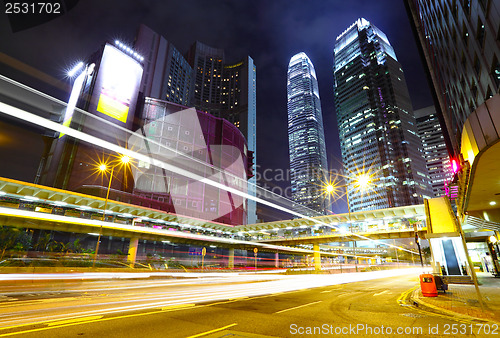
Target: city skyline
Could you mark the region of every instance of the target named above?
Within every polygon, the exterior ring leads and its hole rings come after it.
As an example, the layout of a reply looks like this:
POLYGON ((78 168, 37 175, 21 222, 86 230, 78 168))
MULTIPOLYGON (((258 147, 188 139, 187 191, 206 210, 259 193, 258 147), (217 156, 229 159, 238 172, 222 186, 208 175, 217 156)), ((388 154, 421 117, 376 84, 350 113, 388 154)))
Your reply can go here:
POLYGON ((500 207, 498 166, 500 150, 500 0, 412 0, 292 1, 288 0, 216 1, 59 0, 41 3, 5 1, 0 20, 0 232, 1 335, 118 337, 139 336, 197 337, 233 336, 278 337, 337 335, 432 337, 446 335, 483 336, 493 332, 500 316, 500 207), (61 13, 34 13, 35 9, 61 13))
MULTIPOLYGON (((198 40, 209 45, 225 49, 229 62, 237 62, 241 55, 251 55, 258 69, 257 104, 258 117, 259 165, 260 172, 268 168, 275 172, 288 168, 288 150, 286 126, 286 73, 282 67, 292 56, 303 49, 314 62, 318 73, 319 89, 322 101, 329 166, 338 171, 341 167, 340 154, 333 101, 331 72, 334 37, 356 18, 362 15, 376 19, 385 31, 392 31, 393 41, 402 63, 410 64, 410 89, 417 107, 427 106, 432 103, 403 4, 390 1, 377 2, 361 1, 359 5, 347 4, 327 4, 317 1, 306 8, 286 2, 286 6, 278 2, 246 4, 242 3, 218 7, 210 7, 201 2, 193 1, 189 6, 178 3, 145 6, 132 2, 122 1, 118 6, 104 5, 96 0, 79 4, 66 15, 40 26, 13 34, 5 21, 0 24, 0 30, 5 40, 5 53, 50 75, 57 84, 67 88, 63 73, 74 63, 89 52, 97 49, 104 39, 125 41, 131 46, 138 26, 144 22, 176 46, 181 53, 187 52, 193 41, 198 40), (87 17, 92 17, 94 24, 90 26, 86 25, 87 17), (107 21, 108 17, 122 17, 127 19, 107 21), (273 152, 267 151, 269 143, 273 145, 273 152), (277 17, 282 23, 276 27, 277 17), (157 13, 163 13, 161 20, 157 13), (25 53, 30 50, 37 50, 32 53, 25 53), (248 17, 256 19, 249 22, 248 17), (391 11, 382 10, 390 7, 391 11)), ((333 207, 335 212, 346 211, 345 202, 340 201, 333 207)), ((288 183, 284 181, 273 180, 272 184, 284 190, 288 183)), ((67 99, 69 91, 65 91, 58 98, 67 99)), ((7 73, 12 72, 3 65, 7 73)), ((44 83, 41 89, 50 85, 44 83)))

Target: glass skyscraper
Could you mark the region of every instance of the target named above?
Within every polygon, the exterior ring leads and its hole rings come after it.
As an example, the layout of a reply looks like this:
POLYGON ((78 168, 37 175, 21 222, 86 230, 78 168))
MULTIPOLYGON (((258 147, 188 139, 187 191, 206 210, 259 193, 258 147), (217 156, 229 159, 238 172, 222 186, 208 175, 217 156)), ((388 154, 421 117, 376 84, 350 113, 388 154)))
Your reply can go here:
POLYGON ((435 197, 439 197, 445 195, 445 186, 453 179, 453 173, 451 168, 451 164, 442 129, 434 106, 424 108, 415 111, 418 132, 422 141, 427 167, 432 184, 433 193, 435 197))
POLYGON ((377 209, 424 203, 422 199, 432 196, 422 145, 417 133, 416 124, 403 72, 393 49, 384 33, 365 19, 359 19, 337 38, 334 51, 335 100, 342 156, 346 175, 350 177, 368 172, 375 182, 369 191, 354 190, 353 179, 347 179, 351 211, 377 209))
POLYGON ((298 203, 320 213, 325 213, 325 201, 322 192, 327 170, 327 162, 323 123, 318 86, 315 70, 311 61, 305 53, 301 52, 293 56, 289 62, 287 76, 287 97, 289 147, 292 199, 298 203))
POLYGON ((447 144, 450 152, 458 156, 462 137, 463 127, 470 114, 487 100, 500 91, 500 1, 483 0, 475 1, 467 1, 447 0, 439 1, 405 0, 405 2, 421 53, 422 58, 429 76, 431 88, 435 92, 436 112, 445 132, 449 137, 451 145, 447 144))

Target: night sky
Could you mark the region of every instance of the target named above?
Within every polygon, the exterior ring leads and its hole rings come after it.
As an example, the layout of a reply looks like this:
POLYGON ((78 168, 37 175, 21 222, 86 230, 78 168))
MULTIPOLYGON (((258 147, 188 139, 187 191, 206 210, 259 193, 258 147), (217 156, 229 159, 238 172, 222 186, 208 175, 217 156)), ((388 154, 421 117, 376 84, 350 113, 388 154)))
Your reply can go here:
MULTIPOLYGON (((282 0, 180 0, 176 1, 130 0, 81 0, 70 12, 45 24, 12 34, 6 14, 0 13, 0 51, 48 74, 62 82, 66 82, 65 73, 72 64, 94 52, 107 40, 119 39, 132 45, 139 24, 144 23, 162 35, 184 53, 195 40, 225 50, 227 62, 237 62, 248 54, 253 58, 257 68, 257 102, 258 162, 261 168, 288 169, 288 150, 286 92, 286 74, 288 62, 292 55, 302 51, 308 55, 313 63, 318 77, 323 114, 329 164, 331 168, 341 168, 340 152, 333 97, 333 49, 336 37, 357 19, 363 17, 371 22, 388 36, 405 73, 414 109, 422 108, 433 104, 403 2, 392 0, 362 1, 312 0, 308 1, 282 0)), ((67 101, 69 94, 55 92, 49 93, 67 101)))

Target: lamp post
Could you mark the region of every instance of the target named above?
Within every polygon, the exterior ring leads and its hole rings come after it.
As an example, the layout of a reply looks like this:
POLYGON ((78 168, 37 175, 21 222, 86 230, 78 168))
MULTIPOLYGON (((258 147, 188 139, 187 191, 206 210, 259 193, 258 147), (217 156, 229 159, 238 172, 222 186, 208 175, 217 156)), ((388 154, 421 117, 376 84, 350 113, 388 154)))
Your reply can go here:
MULTIPOLYGON (((350 207, 348 189, 349 184, 345 184, 339 186, 331 184, 328 184, 325 189, 330 196, 336 188, 346 188, 346 197, 348 209, 348 218, 350 231, 352 234, 351 208, 350 207)), ((370 177, 366 174, 362 174, 355 177, 355 182, 360 188, 364 188, 369 185, 370 181, 370 177)), ((356 242, 357 241, 353 240, 353 247, 355 262, 355 267, 357 273, 358 271, 357 259, 356 248, 356 242)))
MULTIPOLYGON (((415 263, 414 256, 413 252, 411 255, 412 259, 412 263, 414 266, 415 263)), ((412 248, 413 244, 413 242, 410 242, 410 250, 412 248)))
MULTIPOLYGON (((131 161, 130 157, 124 155, 120 159, 120 163, 111 166, 110 178, 109 179, 107 191, 104 205, 103 210, 103 215, 101 221, 104 222, 105 220, 106 210, 109 197, 110 190, 114 172, 115 167, 119 165, 126 165, 131 161)), ((102 232, 103 225, 101 222, 98 238, 94 255, 93 264, 94 269, 97 258, 102 232)), ((98 168, 101 173, 105 173, 109 167, 104 163, 100 164, 98 168)))
POLYGON ((393 243, 395 250, 396 255, 397 267, 399 270, 399 257, 398 253, 399 247, 396 246, 395 238, 394 240, 393 238, 393 243))

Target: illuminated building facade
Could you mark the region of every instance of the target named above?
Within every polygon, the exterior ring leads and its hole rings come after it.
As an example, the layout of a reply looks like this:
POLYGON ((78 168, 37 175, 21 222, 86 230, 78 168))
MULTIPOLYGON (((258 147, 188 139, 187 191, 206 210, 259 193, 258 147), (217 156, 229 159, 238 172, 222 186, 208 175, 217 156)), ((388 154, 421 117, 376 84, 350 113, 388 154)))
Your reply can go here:
POLYGON ((190 95, 192 68, 182 54, 169 42, 164 37, 142 24, 139 28, 134 45, 135 49, 144 56, 144 74, 141 83, 141 91, 145 97, 152 97, 188 106, 190 105, 190 95))
POLYGON ((449 137, 449 148, 457 155, 461 141, 463 126, 470 114, 494 94, 499 93, 500 85, 500 8, 497 1, 485 0, 470 1, 460 0, 429 1, 415 0, 405 0, 407 9, 426 68, 435 97, 437 114, 446 130, 449 137))
POLYGON ((446 145, 442 129, 438 118, 434 106, 430 106, 419 110, 415 110, 414 114, 416 119, 418 132, 422 142, 424 154, 431 183, 434 197, 439 197, 445 195, 445 185, 451 181, 453 174, 448 151, 446 145))
MULTIPOLYGON (((423 199, 432 196, 421 142, 419 138, 403 71, 385 34, 365 19, 359 19, 337 38, 334 51, 335 100, 342 156, 346 175, 353 176, 369 171, 374 182, 369 191, 364 192, 349 186, 349 198, 351 211, 366 210, 410 205, 423 203, 423 199)), ((352 184, 353 180, 348 180, 347 184, 352 184)))
POLYGON ((177 214, 234 225, 247 224, 247 198, 229 192, 201 181, 207 179, 243 192, 247 193, 247 147, 245 138, 238 128, 226 120, 195 109, 165 101, 146 97, 142 114, 143 127, 128 139, 128 145, 137 152, 146 155, 150 158, 162 161, 178 170, 170 170, 141 161, 131 169, 134 182, 134 194, 145 198, 158 200, 172 206, 177 214), (198 177, 198 179, 179 174, 183 169, 198 177))
MULTIPOLYGON (((256 69, 252 58, 248 56, 236 64, 226 63, 223 50, 211 47, 197 41, 191 47, 187 55, 187 60, 193 69, 191 98, 190 102, 196 109, 205 111, 215 116, 226 119, 240 129, 247 141, 250 157, 248 162, 249 170, 248 191, 250 195, 255 196, 256 179, 253 175, 253 165, 256 159, 256 69)), ((257 223, 256 208, 256 201, 248 200, 248 224, 257 223)))
POLYGON ((287 99, 288 121, 289 149, 292 200, 321 214, 325 213, 325 199, 321 196, 327 172, 328 171, 322 114, 320 102, 318 84, 314 67, 311 61, 305 53, 301 52, 293 56, 289 62, 287 74, 287 99))

